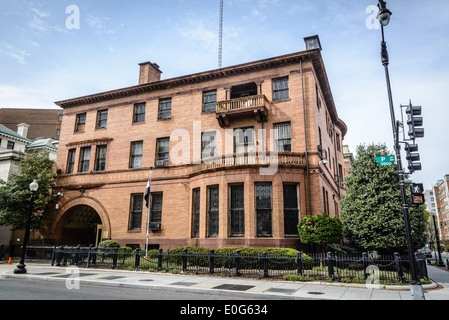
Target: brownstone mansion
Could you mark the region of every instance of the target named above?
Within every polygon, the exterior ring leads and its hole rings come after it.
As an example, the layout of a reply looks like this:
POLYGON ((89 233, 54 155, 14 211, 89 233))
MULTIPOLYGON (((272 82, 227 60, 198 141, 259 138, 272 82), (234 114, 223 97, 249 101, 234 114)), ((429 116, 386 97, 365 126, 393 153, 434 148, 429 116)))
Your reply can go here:
POLYGON ((343 140, 348 129, 337 113, 321 53, 319 36, 305 38, 306 47, 304 51, 204 72, 162 80, 160 66, 150 62, 140 64, 139 84, 135 86, 57 102, 63 111, 57 162, 58 177, 55 192, 60 192, 46 238, 56 244, 73 245, 96 245, 101 240, 112 239, 131 247, 145 248, 148 219, 150 248, 169 249, 186 245, 213 248, 236 246, 251 246, 300 247, 296 226, 305 215, 339 215, 339 202, 343 192, 342 179, 344 175, 343 140), (148 211, 144 197, 151 170, 151 194, 148 211))

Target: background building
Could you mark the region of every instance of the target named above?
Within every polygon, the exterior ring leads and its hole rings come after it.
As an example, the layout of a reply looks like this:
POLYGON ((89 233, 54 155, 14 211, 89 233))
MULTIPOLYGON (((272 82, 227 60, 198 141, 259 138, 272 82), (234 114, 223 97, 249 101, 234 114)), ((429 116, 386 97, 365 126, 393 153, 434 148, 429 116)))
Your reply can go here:
POLYGON ((24 109, 4 108, 0 108, 0 123, 11 130, 15 131, 20 123, 25 123, 30 126, 27 135, 28 139, 34 139, 44 137, 48 138, 59 139, 59 135, 62 118, 62 109, 24 109))
POLYGON ((96 244, 103 239, 114 239, 127 246, 144 248, 146 238, 147 215, 150 221, 149 247, 166 249, 182 246, 200 246, 212 248, 232 246, 253 246, 300 247, 296 227, 302 216, 324 214, 338 217, 344 171, 343 140, 348 128, 338 117, 321 54, 321 47, 318 36, 305 38, 307 50, 300 52, 239 65, 165 80, 161 80, 161 70, 157 64, 149 62, 140 64, 139 85, 55 103, 64 110, 57 161, 58 177, 56 191, 64 194, 58 201, 47 239, 55 244, 96 244), (152 166, 150 211, 145 206, 144 193, 150 173, 152 166))
POLYGON ((448 199, 449 185, 449 175, 445 175, 442 179, 436 182, 433 189, 435 197, 438 220, 439 221, 438 226, 440 230, 441 240, 449 240, 449 203, 448 199))

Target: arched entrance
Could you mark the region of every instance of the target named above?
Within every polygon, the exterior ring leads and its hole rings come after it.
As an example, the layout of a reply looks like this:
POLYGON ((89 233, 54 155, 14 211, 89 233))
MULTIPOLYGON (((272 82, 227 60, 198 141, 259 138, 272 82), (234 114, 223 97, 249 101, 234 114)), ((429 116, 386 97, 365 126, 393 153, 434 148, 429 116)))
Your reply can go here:
POLYGON ((64 225, 63 227, 61 241, 63 245, 69 245, 74 246, 79 244, 82 246, 89 246, 90 244, 97 246, 102 239, 103 223, 98 213, 91 207, 87 205, 76 205, 66 212, 64 219, 64 225))

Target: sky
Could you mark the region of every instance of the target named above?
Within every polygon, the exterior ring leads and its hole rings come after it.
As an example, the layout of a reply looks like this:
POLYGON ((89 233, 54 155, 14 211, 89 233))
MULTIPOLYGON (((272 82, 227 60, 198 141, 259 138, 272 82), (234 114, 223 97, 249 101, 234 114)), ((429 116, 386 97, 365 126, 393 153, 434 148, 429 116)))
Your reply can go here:
MULTIPOLYGON (((157 63, 163 72, 162 80, 218 68, 219 0, 113 0, 0 0, 0 108, 58 108, 53 102, 136 85, 138 85, 138 63, 149 61, 157 63)), ((376 0, 224 0, 223 67, 249 62, 305 50, 304 37, 318 34, 323 48, 322 54, 339 117, 349 126, 344 142, 354 154, 359 144, 386 144, 393 155, 393 138, 384 69, 380 59, 381 32, 374 20, 376 0)), ((389 0, 386 5, 393 13, 390 24, 384 29, 390 57, 389 67, 396 119, 401 121, 401 105, 412 103, 423 107, 425 138, 417 140, 423 170, 412 175, 411 179, 429 189, 439 179, 449 172, 449 149, 446 123, 449 119, 449 108, 445 105, 449 90, 449 2, 445 0, 422 1, 414 0, 389 0)))

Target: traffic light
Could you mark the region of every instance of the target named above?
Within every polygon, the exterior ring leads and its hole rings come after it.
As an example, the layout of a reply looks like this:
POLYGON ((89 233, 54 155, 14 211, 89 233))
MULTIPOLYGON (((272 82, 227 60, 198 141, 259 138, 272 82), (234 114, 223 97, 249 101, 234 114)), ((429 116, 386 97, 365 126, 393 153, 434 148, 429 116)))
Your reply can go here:
POLYGON ((424 191, 423 184, 417 184, 413 183, 410 187, 411 189, 412 199, 412 203, 416 205, 420 205, 424 204, 425 201, 423 193, 424 191))
POLYGON ((420 160, 420 156, 418 152, 418 145, 416 144, 409 144, 407 143, 405 147, 406 157, 406 158, 408 162, 408 168, 411 173, 422 170, 422 166, 420 162, 416 162, 420 160))
POLYGON ((413 106, 410 101, 410 105, 409 105, 406 110, 406 114, 408 115, 407 125, 408 123, 409 129, 408 134, 410 138, 414 140, 417 138, 423 138, 424 136, 424 128, 418 128, 423 126, 423 118, 418 116, 420 116, 422 112, 422 107, 420 106, 413 106))

